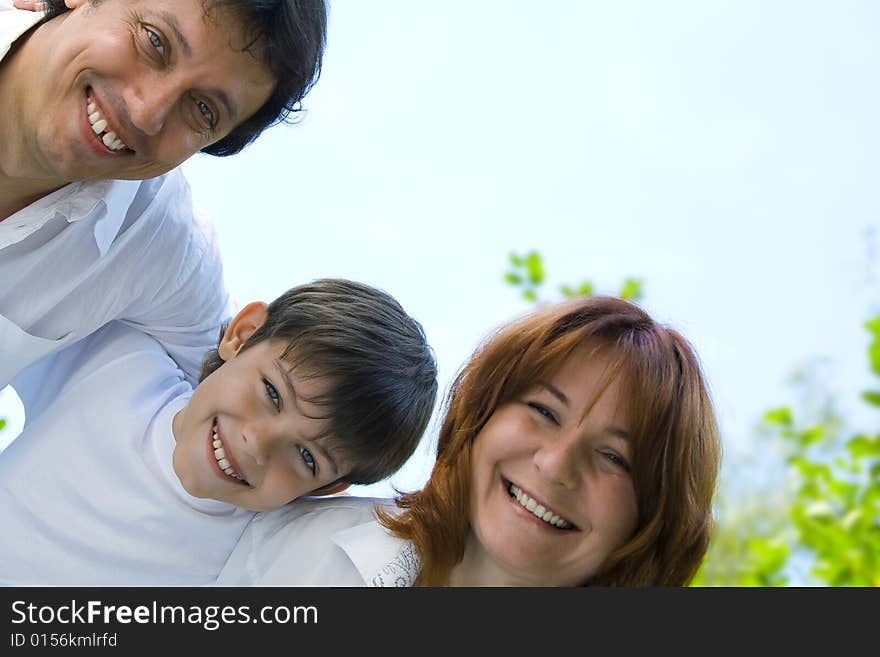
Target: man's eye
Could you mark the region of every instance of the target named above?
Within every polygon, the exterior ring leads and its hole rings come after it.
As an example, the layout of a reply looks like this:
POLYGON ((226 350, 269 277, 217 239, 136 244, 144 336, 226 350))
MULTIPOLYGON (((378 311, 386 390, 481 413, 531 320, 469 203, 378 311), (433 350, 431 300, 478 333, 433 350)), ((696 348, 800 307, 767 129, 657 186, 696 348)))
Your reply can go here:
POLYGON ((210 128, 214 128, 216 124, 216 118, 212 109, 202 100, 196 100, 196 105, 200 114, 206 121, 210 128))
POLYGON ((313 456, 309 450, 305 448, 300 448, 300 454, 303 460, 306 465, 311 471, 313 475, 316 473, 316 463, 313 456))
POLYGON ((151 45, 156 51, 160 56, 164 58, 166 52, 164 43, 161 37, 154 31, 149 28, 145 27, 146 32, 151 45))
POLYGON ((265 389, 267 396, 276 409, 280 410, 281 406, 281 399, 279 394, 276 389, 269 381, 264 379, 263 381, 265 389))
POLYGON ((554 413, 545 406, 539 403, 533 402, 528 402, 528 406, 533 409, 539 414, 548 420, 554 423, 554 424, 558 424, 558 421, 554 413))

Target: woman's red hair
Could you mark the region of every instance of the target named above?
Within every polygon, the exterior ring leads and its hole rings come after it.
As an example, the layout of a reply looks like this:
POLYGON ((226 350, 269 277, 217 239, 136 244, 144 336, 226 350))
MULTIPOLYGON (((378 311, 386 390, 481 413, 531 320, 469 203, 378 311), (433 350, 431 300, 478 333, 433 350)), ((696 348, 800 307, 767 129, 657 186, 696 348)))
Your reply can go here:
POLYGON ((398 496, 399 515, 379 513, 380 522, 393 534, 413 542, 423 563, 417 585, 446 585, 451 570, 462 558, 469 531, 469 506, 472 446, 479 432, 498 407, 517 398, 537 382, 549 379, 578 346, 591 345, 611 354, 615 365, 610 376, 619 376, 633 445, 632 474, 639 508, 638 526, 627 543, 610 555, 600 571, 585 584, 613 586, 671 586, 687 584, 696 572, 707 550, 712 526, 711 504, 720 460, 720 441, 714 411, 697 356, 687 341, 676 331, 657 323, 637 305, 616 298, 593 296, 544 307, 497 330, 475 352, 454 380, 445 402, 445 413, 438 440, 437 457, 430 479, 422 490, 398 496))

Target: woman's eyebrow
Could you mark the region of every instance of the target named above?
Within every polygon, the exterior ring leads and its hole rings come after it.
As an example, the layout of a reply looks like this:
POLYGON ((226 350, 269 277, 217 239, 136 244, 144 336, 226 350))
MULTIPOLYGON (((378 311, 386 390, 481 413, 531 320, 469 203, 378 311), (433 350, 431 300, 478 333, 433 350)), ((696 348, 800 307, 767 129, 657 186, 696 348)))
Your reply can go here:
POLYGON ((557 388, 551 384, 542 382, 539 385, 548 391, 552 395, 558 399, 564 406, 569 406, 569 401, 566 395, 557 388))
POLYGON ((608 427, 603 432, 607 434, 625 441, 629 442, 631 439, 630 435, 624 430, 617 427, 608 427))

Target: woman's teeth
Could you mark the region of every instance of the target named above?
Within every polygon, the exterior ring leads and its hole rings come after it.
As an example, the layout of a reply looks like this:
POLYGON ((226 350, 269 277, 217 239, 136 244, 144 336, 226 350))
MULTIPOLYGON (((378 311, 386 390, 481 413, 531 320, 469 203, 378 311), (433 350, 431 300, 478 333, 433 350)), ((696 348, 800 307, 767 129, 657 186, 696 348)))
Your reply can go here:
POLYGON ((101 140, 108 149, 115 151, 120 151, 126 149, 130 150, 125 143, 120 140, 113 130, 105 132, 108 126, 108 122, 103 117, 95 103, 89 102, 87 106, 88 119, 94 132, 101 138, 101 140))
POLYGON ((213 428, 213 440, 212 445, 214 448, 214 455, 221 470, 226 474, 238 480, 246 483, 243 477, 236 472, 231 466, 230 462, 226 459, 226 455, 217 433, 216 424, 213 428))
POLYGON ((508 486, 508 493, 524 508, 540 519, 560 529, 570 529, 573 525, 569 522, 537 502, 524 493, 514 484, 508 486))

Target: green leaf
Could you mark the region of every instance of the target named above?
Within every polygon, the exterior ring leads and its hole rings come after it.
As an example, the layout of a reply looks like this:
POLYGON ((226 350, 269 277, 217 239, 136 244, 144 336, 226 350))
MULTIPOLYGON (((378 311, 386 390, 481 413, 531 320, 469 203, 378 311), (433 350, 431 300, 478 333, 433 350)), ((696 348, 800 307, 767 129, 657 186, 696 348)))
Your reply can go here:
POLYGON ((515 267, 522 267, 524 263, 523 257, 519 255, 514 252, 509 252, 509 260, 511 264, 515 267))
POLYGON ((619 297, 625 300, 637 300, 642 297, 643 283, 641 279, 629 278, 624 281, 619 297))
POLYGON ((576 296, 577 294, 571 286, 567 285, 562 285, 560 288, 560 292, 565 299, 570 299, 576 296))
POLYGON ((537 297, 536 293, 534 289, 527 289, 523 291, 523 297, 526 301, 533 302, 537 302, 537 297))
POLYGON ((870 390, 868 391, 863 391, 861 394, 862 399, 868 403, 874 406, 880 407, 880 391, 874 391, 870 390))
POLYGON ((808 428, 798 433, 798 439, 801 445, 805 447, 821 441, 825 435, 825 427, 820 424, 808 428))
POLYGON ((863 434, 855 435, 848 443, 847 447, 853 458, 859 460, 865 458, 875 458, 880 457, 880 435, 875 435, 871 436, 863 434))
POLYGON ((589 281, 583 281, 578 289, 578 294, 582 296, 592 296, 594 293, 594 288, 593 284, 589 281))
POLYGON ((526 257, 526 262, 525 264, 528 277, 531 282, 536 285, 543 283, 545 275, 541 255, 536 251, 531 251, 526 257))
POLYGON ((5 428, 6 424, 6 420, 1 418, 0 419, 0 430, 2 430, 5 428))
POLYGON ((766 423, 783 426, 784 427, 791 427, 793 423, 791 411, 789 407, 779 407, 765 412, 763 419, 766 423))
POLYGON ((880 315, 879 315, 865 322, 865 326, 872 335, 872 340, 868 347, 869 364, 872 370, 876 375, 880 376, 880 315))
POLYGON ((523 278, 519 275, 513 272, 506 272, 504 276, 504 280, 509 284, 515 286, 520 286, 523 282, 523 278))
POLYGON ((872 333, 875 339, 880 339, 880 315, 878 315, 865 321, 864 325, 867 330, 872 333))

